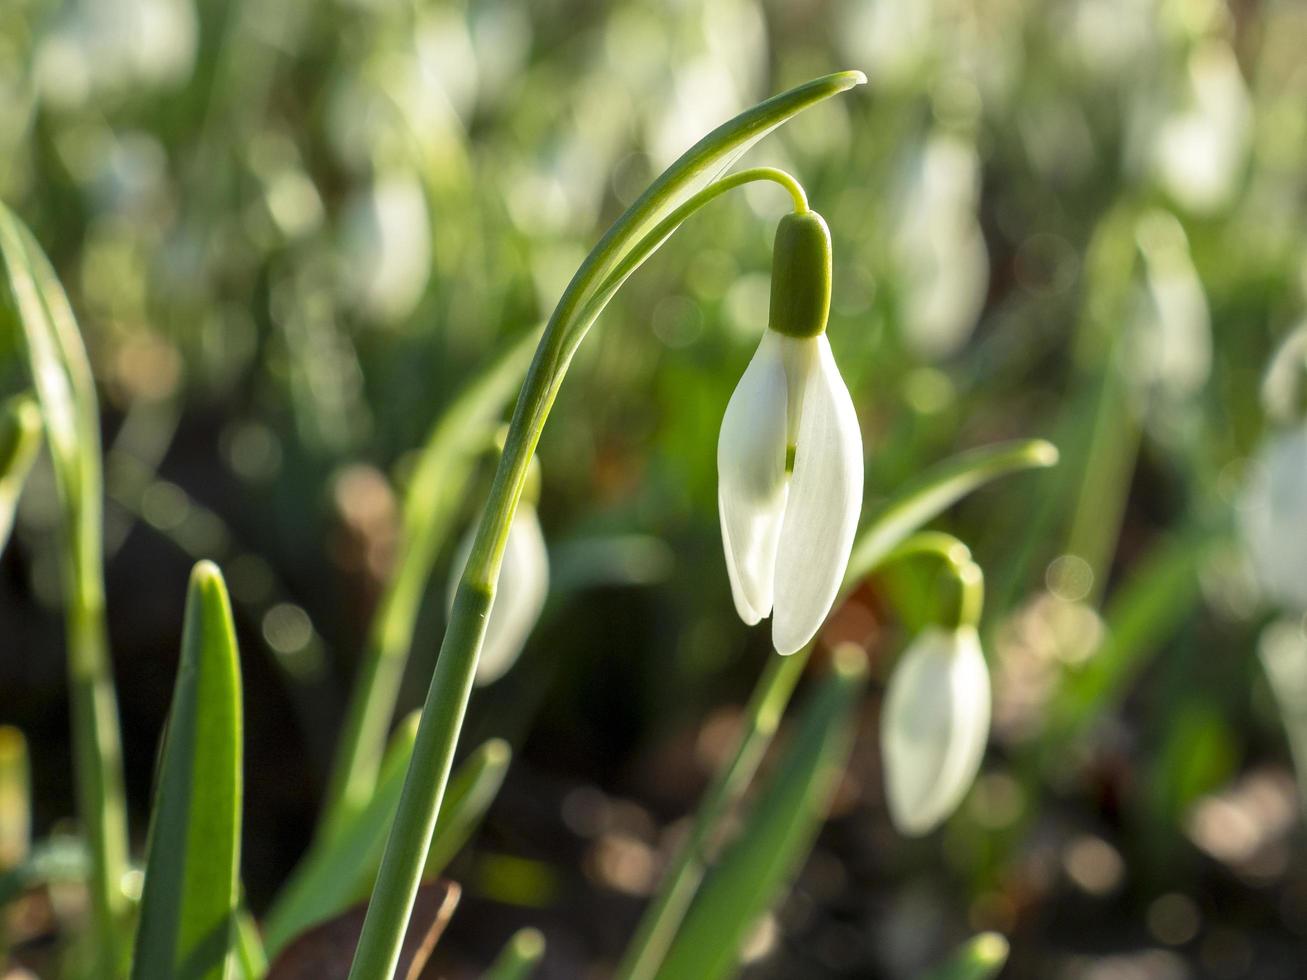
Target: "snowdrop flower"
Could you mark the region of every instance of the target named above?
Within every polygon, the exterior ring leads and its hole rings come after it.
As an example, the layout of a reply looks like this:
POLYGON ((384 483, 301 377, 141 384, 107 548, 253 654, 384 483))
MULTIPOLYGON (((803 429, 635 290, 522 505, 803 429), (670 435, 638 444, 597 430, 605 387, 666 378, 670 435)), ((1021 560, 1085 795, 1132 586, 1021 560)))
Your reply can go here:
POLYGON ((749 626, 772 614, 773 645, 780 654, 791 654, 809 643, 829 612, 845 573, 861 505, 863 485, 862 441, 852 400, 837 368, 824 332, 830 303, 831 247, 827 225, 816 212, 807 211, 782 218, 775 242, 769 327, 727 406, 718 443, 719 508, 726 562, 737 612, 749 626))
MULTIPOLYGON (((545 542, 536 511, 539 483, 538 466, 533 459, 526 486, 509 529, 498 583, 488 616, 485 635, 475 678, 477 686, 490 684, 501 677, 512 667, 539 619, 547 599, 549 583, 549 563, 545 542)), ((474 525, 463 540, 457 553, 447 594, 447 610, 452 607, 455 594, 471 551, 476 529, 474 525)))
POLYGON ((962 800, 978 772, 987 739, 991 710, 990 679, 975 627, 966 625, 951 629, 933 626, 925 630, 903 655, 890 680, 881 719, 881 739, 889 814, 901 833, 916 836, 926 834, 948 817, 962 800))
POLYGON ((1307 323, 1294 331, 1271 360, 1261 394, 1268 415, 1277 428, 1266 439, 1252 461, 1249 478, 1239 503, 1239 526, 1254 570, 1267 597, 1289 610, 1307 612, 1307 478, 1307 323))

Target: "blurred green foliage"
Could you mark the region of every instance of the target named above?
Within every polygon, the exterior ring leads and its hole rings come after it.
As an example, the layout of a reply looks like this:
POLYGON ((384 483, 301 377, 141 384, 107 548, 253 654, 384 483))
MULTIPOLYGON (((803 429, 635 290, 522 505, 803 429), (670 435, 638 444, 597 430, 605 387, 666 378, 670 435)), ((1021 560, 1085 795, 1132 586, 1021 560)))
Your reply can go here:
MULTIPOLYGON (((874 740, 861 735, 832 822, 752 969, 760 976, 909 976, 979 928, 1013 938, 1007 976, 1084 976, 1096 961, 1157 975, 1294 976, 1307 926, 1307 857, 1283 812, 1289 756, 1255 650, 1271 611, 1233 531, 1241 489, 1265 428, 1258 391, 1267 358, 1303 313, 1307 276, 1307 9, 1293 0, 713 0, 705 3, 346 0, 12 0, 0 7, 0 199, 30 226, 64 282, 86 339, 105 424, 110 630, 125 719, 129 799, 143 813, 174 657, 187 555, 218 559, 230 585, 246 658, 252 814, 246 879, 257 907, 294 862, 326 774, 348 683, 396 550, 398 494, 430 429, 468 379, 546 316, 596 236, 666 164, 701 134, 753 101, 828 69, 862 68, 872 84, 796 120, 746 158, 792 169, 831 226, 836 260, 830 339, 859 409, 868 453, 868 514, 941 457, 1000 439, 1045 436, 1062 451, 1059 470, 987 488, 943 519, 987 571, 986 642, 996 694, 991 755, 968 803, 940 836, 906 846, 886 836, 874 740)), ((581 354, 539 450, 547 480, 539 507, 564 592, 513 674, 474 698, 466 746, 500 734, 525 749, 490 820, 488 867, 516 852, 560 866, 567 846, 590 855, 585 887, 630 904, 558 912, 584 940, 550 944, 547 957, 612 965, 649 883, 605 863, 614 835, 652 862, 663 838, 609 799, 606 829, 579 833, 574 782, 671 820, 689 810, 702 765, 685 746, 713 746, 713 709, 742 702, 769 646, 734 620, 717 534, 714 442, 723 407, 766 322, 770 241, 785 195, 764 186, 713 204, 631 280, 581 354)), ((70 808, 61 688, 57 555, 45 544, 57 517, 48 462, 30 475, 0 578, 0 718, 28 734, 39 837, 70 808)), ((897 573, 857 593, 829 629, 873 649, 873 707, 923 586, 897 573)), ((401 708, 419 704, 442 626, 439 570, 425 603, 401 708)), ((28 387, 15 337, 0 331, 0 395, 28 387)), ((446 940, 492 956, 512 931, 459 933, 446 940)), ((37 875, 42 853, 4 860, 0 871, 37 875)), ((458 518, 473 519, 488 474, 482 471, 458 518)))

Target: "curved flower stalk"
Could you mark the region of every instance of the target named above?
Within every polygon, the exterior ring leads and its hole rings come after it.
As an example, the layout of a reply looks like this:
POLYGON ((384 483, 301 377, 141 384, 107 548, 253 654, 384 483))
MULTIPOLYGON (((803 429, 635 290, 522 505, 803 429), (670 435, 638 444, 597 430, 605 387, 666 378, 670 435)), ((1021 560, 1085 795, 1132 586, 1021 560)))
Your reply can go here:
POLYGON ((773 612, 773 644, 780 654, 793 654, 813 638, 831 608, 847 567, 861 505, 863 485, 862 443, 855 410, 824 333, 830 304, 831 250, 827 225, 815 211, 787 214, 778 229, 774 257, 770 323, 724 414, 718 446, 719 508, 726 562, 737 612, 751 626, 773 612))
POLYGON ((881 721, 881 734, 887 803, 892 821, 902 834, 917 836, 930 832, 953 812, 964 797, 979 769, 988 735, 991 711, 990 679, 976 628, 983 599, 983 576, 964 545, 947 535, 925 532, 906 542, 898 552, 903 557, 920 552, 942 559, 957 584, 959 599, 954 626, 931 625, 914 640, 898 662, 887 689, 881 721))
POLYGON ((486 630, 509 533, 541 433, 572 358, 592 324, 626 278, 693 213, 727 189, 749 180, 768 179, 783 184, 806 209, 802 191, 790 176, 766 167, 720 179, 721 172, 758 140, 807 107, 866 81, 860 72, 844 72, 815 79, 753 107, 706 136, 669 167, 614 224, 582 263, 552 314, 518 400, 495 478, 458 588, 425 703, 407 776, 349 974, 351 980, 376 980, 393 974, 444 794, 486 630))
MULTIPOLYGON (((475 685, 482 686, 498 680, 512 667, 543 612, 549 589, 549 559, 536 509, 540 479, 538 463, 533 459, 530 478, 508 532, 498 586, 488 615, 482 649, 475 676, 475 685)), ((475 529, 473 527, 461 544, 452 569, 447 601, 450 610, 471 551, 475 529)))

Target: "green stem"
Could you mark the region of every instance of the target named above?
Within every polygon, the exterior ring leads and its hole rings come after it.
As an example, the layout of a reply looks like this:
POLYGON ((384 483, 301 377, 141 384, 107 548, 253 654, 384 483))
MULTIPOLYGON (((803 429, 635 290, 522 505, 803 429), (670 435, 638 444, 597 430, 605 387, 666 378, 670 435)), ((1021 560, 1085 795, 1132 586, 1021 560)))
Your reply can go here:
POLYGON ((471 688, 508 533, 543 427, 573 355, 591 324, 619 286, 688 216, 728 190, 757 179, 778 182, 807 207, 801 189, 792 177, 772 168, 756 168, 727 176, 699 191, 657 223, 628 252, 622 252, 623 236, 610 232, 591 253, 567 288, 545 331, 519 397, 491 489, 454 602, 419 725, 410 766, 349 975, 350 980, 381 980, 392 976, 448 779, 471 688))
POLYGON ((96 574, 83 574, 83 568, 68 568, 66 626, 68 636, 71 720, 78 806, 91 854, 91 891, 99 976, 115 976, 119 971, 117 930, 127 906, 121 884, 127 865, 126 825, 116 699, 109 667, 102 590, 95 582, 96 574))
POLYGON ((814 647, 810 645, 791 655, 769 657, 746 711, 736 747, 728 764, 717 773, 704 795, 689 832, 666 871, 660 889, 645 914, 624 959, 615 975, 618 980, 647 980, 657 972, 683 920, 703 878, 716 836, 716 828, 748 787, 778 727, 782 715, 814 647))
MULTIPOLYGON (((750 700, 735 749, 728 764, 718 772, 704 794, 689 833, 674 856, 618 970, 616 980, 648 980, 656 975, 701 883, 718 826, 746 791, 770 742, 815 644, 811 644, 788 657, 770 657, 750 700)), ((959 584, 958 623, 978 623, 984 583, 966 545, 949 534, 929 531, 916 533, 875 560, 875 568, 909 558, 929 555, 942 561, 959 584)), ((856 583, 846 582, 844 594, 856 583)))
POLYGON ((925 531, 912 535, 886 555, 879 564, 884 565, 916 557, 931 557, 940 561, 957 586, 957 597, 952 626, 978 626, 982 614, 984 597, 984 579, 980 567, 972 560, 970 550, 963 542, 945 532, 925 531))

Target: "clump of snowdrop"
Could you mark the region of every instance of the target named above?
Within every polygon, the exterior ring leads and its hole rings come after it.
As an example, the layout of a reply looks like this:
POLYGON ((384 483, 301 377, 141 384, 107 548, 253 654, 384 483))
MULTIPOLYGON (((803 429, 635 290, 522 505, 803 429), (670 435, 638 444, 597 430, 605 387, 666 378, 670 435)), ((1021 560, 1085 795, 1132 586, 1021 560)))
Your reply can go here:
MULTIPOLYGON (((543 611, 549 590, 549 564, 546 546, 536 509, 539 494, 540 478, 538 462, 533 458, 524 490, 508 532, 499 579, 486 624, 485 635, 475 677, 476 685, 487 685, 501 678, 514 665, 543 611)), ((474 525, 459 546, 453 566, 447 593, 447 608, 451 608, 458 585, 470 555, 476 529, 474 525)))
POLYGON ((1272 361, 1263 388, 1263 398, 1268 414, 1277 427, 1264 442, 1254 458, 1239 510, 1241 529, 1255 572, 1268 598, 1290 610, 1307 611, 1307 489, 1307 375, 1307 324, 1303 324, 1290 336, 1272 361))
POLYGON ((737 612, 749 626, 772 614, 773 645, 782 655, 796 652, 812 639, 829 612, 845 573, 861 506, 863 483, 862 440, 852 400, 837 368, 825 332, 830 303, 831 251, 829 232, 820 214, 805 209, 781 220, 775 242, 769 327, 727 406, 718 443, 719 507, 726 562, 737 612))
POLYGON ((991 710, 990 679, 977 632, 971 624, 952 628, 929 626, 909 647, 894 670, 886 695, 881 728, 886 793, 890 818, 901 833, 916 836, 930 832, 956 809, 974 780, 982 759, 989 729, 991 710))

